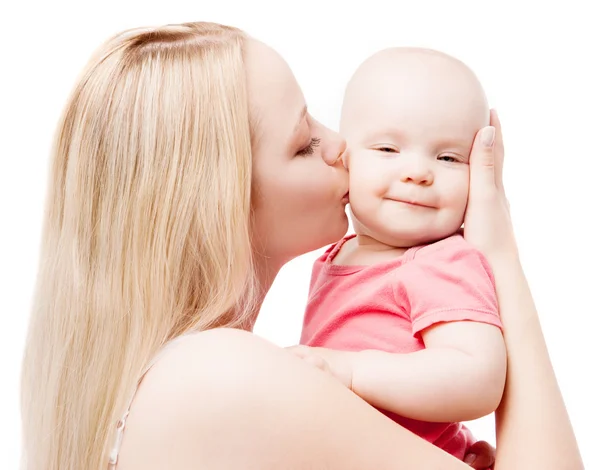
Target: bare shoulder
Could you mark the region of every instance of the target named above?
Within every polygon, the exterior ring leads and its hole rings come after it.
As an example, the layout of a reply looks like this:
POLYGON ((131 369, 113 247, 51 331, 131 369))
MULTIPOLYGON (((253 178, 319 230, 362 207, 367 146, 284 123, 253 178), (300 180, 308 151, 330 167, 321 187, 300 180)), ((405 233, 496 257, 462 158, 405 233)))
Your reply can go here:
POLYGON ((252 392, 253 386, 262 382, 274 358, 288 353, 274 345, 248 332, 223 328, 193 334, 181 339, 161 357, 148 373, 139 388, 131 408, 119 458, 119 469, 191 468, 188 457, 190 448, 201 450, 205 455, 209 449, 202 449, 204 442, 210 442, 215 433, 227 433, 228 428, 253 400, 252 392), (186 461, 176 462, 178 456, 186 461))
POLYGON ((190 398, 196 398, 207 393, 211 390, 217 390, 221 393, 226 393, 229 389, 237 395, 238 390, 237 385, 256 373, 256 369, 261 369, 261 363, 274 354, 281 354, 282 349, 249 332, 228 328, 219 328, 189 335, 180 339, 177 344, 168 350, 153 367, 144 380, 136 398, 139 408, 148 402, 152 402, 158 397, 170 396, 172 400, 185 402, 190 398))

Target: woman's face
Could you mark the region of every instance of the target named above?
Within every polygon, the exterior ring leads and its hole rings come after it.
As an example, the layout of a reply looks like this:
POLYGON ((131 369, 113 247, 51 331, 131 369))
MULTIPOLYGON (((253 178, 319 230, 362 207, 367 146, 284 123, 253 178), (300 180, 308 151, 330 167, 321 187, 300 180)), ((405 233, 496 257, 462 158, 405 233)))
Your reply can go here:
POLYGON ((345 142, 338 134, 326 128, 311 117, 307 110, 302 92, 286 62, 274 51, 258 41, 248 40, 246 55, 246 66, 251 114, 255 127, 253 147, 253 235, 257 251, 276 263, 284 263, 297 256, 336 241, 345 235, 349 224, 344 210, 347 203, 348 177, 340 158, 346 147, 345 142))

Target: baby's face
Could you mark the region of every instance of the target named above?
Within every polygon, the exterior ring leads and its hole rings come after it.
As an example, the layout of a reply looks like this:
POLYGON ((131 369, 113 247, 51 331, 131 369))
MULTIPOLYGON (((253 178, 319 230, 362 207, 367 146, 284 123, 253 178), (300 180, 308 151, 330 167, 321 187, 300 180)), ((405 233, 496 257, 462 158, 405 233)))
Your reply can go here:
POLYGON ((358 70, 348 87, 342 112, 341 131, 348 143, 347 164, 350 174, 350 204, 356 232, 390 246, 407 247, 439 240, 456 232, 461 226, 466 208, 469 182, 469 153, 477 131, 489 123, 489 110, 483 90, 474 75, 462 63, 437 53, 410 49, 385 51, 367 60, 358 70))

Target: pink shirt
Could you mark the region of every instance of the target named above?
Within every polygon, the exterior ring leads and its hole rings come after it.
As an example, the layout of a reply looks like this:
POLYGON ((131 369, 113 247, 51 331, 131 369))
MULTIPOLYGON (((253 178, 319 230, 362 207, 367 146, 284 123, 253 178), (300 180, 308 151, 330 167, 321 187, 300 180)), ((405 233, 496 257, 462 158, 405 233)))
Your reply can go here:
MULTIPOLYGON (((419 332, 437 323, 452 321, 478 321, 501 327, 492 273, 484 257, 461 237, 457 235, 429 245, 410 248, 399 258, 369 266, 348 266, 331 264, 343 243, 355 235, 347 237, 328 249, 314 264, 308 300, 300 344, 352 351, 373 349, 396 353, 408 353, 426 349, 419 332)), ((462 460, 468 447, 475 441, 467 428, 460 423, 435 423, 412 420, 381 410, 404 427, 462 460)))

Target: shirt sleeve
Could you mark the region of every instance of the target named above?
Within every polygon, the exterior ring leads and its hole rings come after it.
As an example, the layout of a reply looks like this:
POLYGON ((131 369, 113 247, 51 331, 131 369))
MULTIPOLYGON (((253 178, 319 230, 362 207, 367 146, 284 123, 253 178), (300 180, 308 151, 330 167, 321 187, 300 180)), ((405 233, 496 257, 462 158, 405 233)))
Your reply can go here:
POLYGON ((403 291, 401 296, 408 300, 413 335, 417 335, 425 329, 437 323, 456 321, 475 321, 490 324, 502 328, 499 313, 492 271, 487 261, 479 251, 472 247, 460 236, 455 236, 432 245, 424 247, 416 252, 413 260, 408 263, 406 272, 398 286, 403 291))

